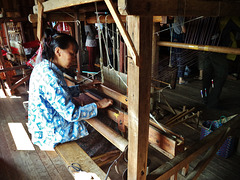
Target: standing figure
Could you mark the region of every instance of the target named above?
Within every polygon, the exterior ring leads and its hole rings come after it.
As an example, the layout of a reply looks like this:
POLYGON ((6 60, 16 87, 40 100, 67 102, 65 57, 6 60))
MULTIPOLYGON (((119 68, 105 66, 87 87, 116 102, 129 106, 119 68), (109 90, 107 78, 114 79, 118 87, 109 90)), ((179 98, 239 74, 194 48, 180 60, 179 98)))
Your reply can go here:
POLYGON ((205 58, 204 62, 203 63, 203 91, 202 89, 204 103, 206 104, 208 108, 212 108, 217 107, 222 89, 222 88, 225 83, 228 73, 228 62, 226 58, 226 54, 216 53, 209 53, 205 58))
POLYGON ((96 30, 94 25, 85 25, 86 42, 85 45, 87 49, 88 53, 89 60, 88 69, 90 71, 94 71, 94 64, 96 59, 97 43, 95 36, 96 36, 96 30))
MULTIPOLYGON (((203 72, 203 99, 205 104, 210 108, 219 108, 219 103, 221 92, 227 78, 228 74, 228 59, 235 58, 235 55, 219 53, 209 53, 209 54, 204 61, 203 72)), ((240 19, 237 17, 224 17, 220 19, 220 23, 219 26, 221 35, 219 41, 219 46, 230 47, 234 47, 234 39, 237 32, 240 32, 240 19)))
MULTIPOLYGON (((180 48, 172 48, 171 59, 171 65, 172 67, 176 67, 176 65, 178 69, 177 76, 179 79, 179 84, 186 84, 187 82, 183 80, 185 68, 184 64, 184 60, 182 56, 182 49, 180 48)), ((184 38, 186 31, 186 29, 184 25, 184 17, 176 16, 178 17, 174 17, 174 23, 172 24, 172 28, 171 32, 172 42, 178 42, 182 43, 184 42, 184 38)))
POLYGON ((78 50, 78 45, 74 38, 66 34, 60 33, 53 29, 46 29, 45 32, 42 44, 43 44, 42 61, 34 67, 30 78, 29 93, 28 124, 28 129, 31 134, 33 144, 37 145, 43 150, 52 150, 57 144, 75 140, 88 135, 88 132, 85 126, 85 120, 96 116, 99 108, 105 108, 112 105, 113 101, 109 99, 103 99, 95 103, 88 104, 84 106, 79 106, 74 103, 73 97, 79 95, 80 91, 87 87, 91 88, 96 82, 83 86, 79 86, 79 85, 68 87, 64 78, 62 70, 70 67, 76 60, 76 54, 78 50))

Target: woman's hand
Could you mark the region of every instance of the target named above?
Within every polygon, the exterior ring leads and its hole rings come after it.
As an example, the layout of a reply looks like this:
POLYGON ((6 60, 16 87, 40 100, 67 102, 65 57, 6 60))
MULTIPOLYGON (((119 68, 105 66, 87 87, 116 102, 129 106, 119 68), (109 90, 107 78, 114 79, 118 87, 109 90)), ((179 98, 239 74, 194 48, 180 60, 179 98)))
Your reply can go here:
POLYGON ((105 99, 100 100, 97 102, 96 103, 98 109, 106 108, 107 107, 112 105, 113 104, 113 100, 111 99, 103 98, 105 99))

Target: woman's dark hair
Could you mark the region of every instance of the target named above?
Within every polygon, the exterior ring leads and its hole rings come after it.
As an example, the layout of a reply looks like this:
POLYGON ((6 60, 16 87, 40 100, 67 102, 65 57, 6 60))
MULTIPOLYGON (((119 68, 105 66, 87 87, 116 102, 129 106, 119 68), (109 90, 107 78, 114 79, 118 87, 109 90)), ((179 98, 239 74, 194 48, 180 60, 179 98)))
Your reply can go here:
POLYGON ((51 61, 53 60, 55 53, 55 48, 58 47, 62 49, 67 49, 71 43, 72 44, 73 44, 75 48, 76 54, 79 48, 79 47, 76 41, 72 36, 62 33, 57 32, 57 30, 50 28, 49 28, 45 30, 43 40, 42 39, 43 47, 42 58, 51 61))

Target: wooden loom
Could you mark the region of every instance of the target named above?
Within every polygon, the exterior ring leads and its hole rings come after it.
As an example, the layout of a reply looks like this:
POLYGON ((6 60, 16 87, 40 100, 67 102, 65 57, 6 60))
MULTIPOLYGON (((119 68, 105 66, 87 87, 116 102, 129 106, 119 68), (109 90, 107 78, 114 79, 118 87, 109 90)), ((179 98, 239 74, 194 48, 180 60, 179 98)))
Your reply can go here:
MULTIPOLYGON (((17 70, 18 69, 23 69, 27 68, 27 65, 22 65, 10 67, 5 67, 5 62, 3 58, 2 52, 0 50, 0 64, 2 64, 3 69, 0 70, 0 73, 4 73, 5 74, 6 82, 10 90, 10 93, 13 94, 14 94, 16 88, 18 87, 22 84, 28 81, 30 77, 30 71, 29 71, 26 73, 26 71, 23 71, 27 74, 22 74, 24 75, 21 77, 10 77, 8 74, 8 72, 17 70)), ((3 79, 0 78, 1 87, 6 97, 8 94, 5 87, 3 79)))
MULTIPOLYGON (((232 130, 239 126, 239 116, 235 118, 213 133, 191 149, 177 156, 170 161, 171 166, 167 163, 155 170, 147 176, 146 175, 148 148, 149 136, 150 132, 149 125, 149 107, 151 76, 151 60, 152 42, 153 15, 172 15, 195 16, 201 15, 210 16, 239 15, 239 11, 240 3, 236 1, 229 3, 225 1, 197 1, 199 0, 185 1, 187 5, 183 2, 179 0, 174 0, 170 2, 163 0, 148 0, 140 2, 136 0, 118 0, 118 9, 123 14, 127 14, 127 19, 128 31, 126 31, 114 5, 111 0, 104 0, 127 45, 130 58, 128 64, 128 96, 127 100, 128 106, 128 142, 116 135, 122 141, 124 145, 118 148, 122 149, 127 143, 129 148, 128 159, 128 179, 167 179, 173 175, 177 174, 178 170, 184 167, 201 153, 212 147, 206 157, 205 161, 194 170, 192 177, 197 178, 201 172, 206 166, 209 161, 213 156, 223 140, 230 134, 232 130)), ((106 175, 92 162, 80 148, 75 146, 73 142, 57 146, 56 149, 68 163, 76 162, 83 163, 83 160, 88 162, 81 167, 86 171, 96 172, 102 180, 106 175), (74 150, 75 157, 71 156, 74 150), (86 164, 92 164, 90 166, 86 164)), ((41 24, 43 12, 50 12, 58 9, 95 2, 100 2, 101 0, 77 0, 64 1, 51 0, 38 4, 39 11, 38 12, 38 37, 41 37, 41 24)), ((110 90, 103 89, 107 91, 111 91, 110 97, 114 96, 125 101, 126 97, 118 96, 110 90)), ((95 121, 97 119, 91 119, 89 122, 95 121)), ((37 7, 35 6, 35 13, 37 7)))

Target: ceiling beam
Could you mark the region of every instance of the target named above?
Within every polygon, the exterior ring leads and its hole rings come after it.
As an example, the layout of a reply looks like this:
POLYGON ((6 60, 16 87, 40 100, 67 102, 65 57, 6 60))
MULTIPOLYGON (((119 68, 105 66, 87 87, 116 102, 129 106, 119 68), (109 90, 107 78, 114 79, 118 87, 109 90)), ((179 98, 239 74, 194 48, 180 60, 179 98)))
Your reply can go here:
MULTIPOLYGON (((66 8, 79 5, 90 3, 104 1, 102 0, 69 0, 65 1, 61 0, 49 0, 47 1, 42 3, 43 5, 44 12, 47 12, 56 10, 64 8, 66 8)), ((38 8, 36 4, 33 8, 34 15, 35 14, 37 14, 38 8)))
POLYGON ((139 15, 160 16, 240 16, 240 1, 221 1, 213 0, 215 1, 207 0, 209 1, 203 0, 118 0, 118 8, 121 14, 135 15, 139 15))

